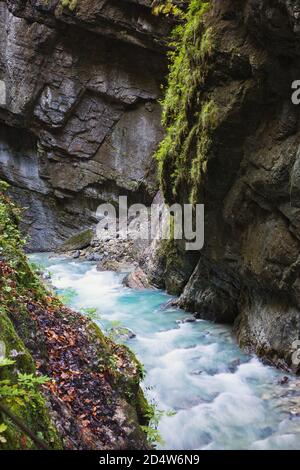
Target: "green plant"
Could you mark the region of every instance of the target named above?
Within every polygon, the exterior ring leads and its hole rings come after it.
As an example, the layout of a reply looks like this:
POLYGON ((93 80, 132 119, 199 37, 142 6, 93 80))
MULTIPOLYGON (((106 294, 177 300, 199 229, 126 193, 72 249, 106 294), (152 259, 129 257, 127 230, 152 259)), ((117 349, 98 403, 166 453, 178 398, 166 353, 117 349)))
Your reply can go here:
POLYGON ((34 405, 34 400, 37 396, 36 394, 39 385, 46 383, 49 379, 45 376, 41 376, 37 377, 32 374, 24 374, 18 373, 16 382, 14 384, 10 379, 0 380, 0 400, 5 400, 5 402, 13 406, 16 404, 23 406, 27 403, 32 401, 34 405))
MULTIPOLYGON (((6 404, 10 407, 9 416, 14 418, 13 411, 16 406, 22 407, 29 403, 35 408, 35 402, 39 401, 38 389, 40 385, 45 384, 49 379, 44 376, 37 376, 30 374, 23 373, 18 372, 16 379, 14 382, 10 379, 0 380, 0 411, 6 411, 6 404)), ((0 443, 5 444, 6 442, 6 438, 4 434, 8 427, 3 421, 0 425, 0 443)), ((0 358, 0 369, 15 364, 15 361, 7 358, 0 358)), ((19 418, 15 417, 16 421, 20 421, 19 418)))
POLYGON ((117 340, 118 336, 118 330, 119 332, 122 327, 122 323, 121 322, 117 320, 114 320, 110 322, 111 327, 108 331, 108 333, 107 335, 110 340, 115 342, 117 340))
POLYGON ((206 172, 208 156, 212 141, 211 137, 218 123, 218 108, 211 98, 203 99, 205 79, 210 70, 207 59, 214 53, 214 38, 212 28, 205 25, 204 17, 209 8, 209 1, 197 0, 192 0, 187 11, 183 16, 183 22, 174 28, 169 56, 170 68, 165 96, 162 102, 163 110, 162 121, 166 131, 166 137, 161 143, 156 154, 159 164, 159 171, 162 188, 167 202, 171 203, 175 202, 177 195, 189 192, 190 202, 196 203, 202 176, 206 172))
POLYGON ((1 423, 0 426, 0 445, 1 443, 3 444, 7 442, 5 436, 4 438, 3 434, 7 429, 7 425, 5 423, 1 423))
POLYGON ((38 277, 28 264, 23 250, 26 240, 20 234, 18 227, 19 222, 22 211, 6 196, 5 192, 9 186, 6 182, 0 181, 0 255, 11 268, 11 276, 2 276, 0 280, 1 282, 1 290, 4 295, 1 302, 3 306, 8 306, 10 302, 14 302, 17 296, 22 294, 22 290, 34 289, 37 297, 43 297, 46 292, 38 277))
POLYGON ((177 3, 173 0, 157 0, 153 2, 153 4, 152 11, 154 15, 158 15, 162 14, 167 16, 182 17, 183 13, 180 7, 175 4, 177 3))
POLYGON ((0 367, 2 367, 14 364, 16 362, 10 359, 1 357, 0 360, 0 367))
POLYGON ((145 379, 147 372, 144 364, 143 364, 139 362, 139 374, 140 380, 144 381, 143 380, 145 379))
POLYGON ((78 1, 79 0, 60 0, 61 5, 63 8, 67 8, 72 11, 74 11, 77 5, 78 1))
POLYGON ((81 308, 80 311, 91 320, 100 320, 101 318, 101 316, 98 311, 97 308, 81 308))
POLYGON ((146 434, 148 440, 150 444, 159 444, 163 445, 164 442, 158 430, 158 427, 161 419, 165 416, 174 416, 175 412, 172 410, 164 411, 158 409, 156 403, 149 403, 145 414, 149 421, 149 426, 141 426, 143 430, 146 434))
POLYGON ((32 271, 36 273, 37 274, 38 274, 42 273, 44 269, 42 265, 34 262, 29 262, 29 266, 31 267, 32 271))

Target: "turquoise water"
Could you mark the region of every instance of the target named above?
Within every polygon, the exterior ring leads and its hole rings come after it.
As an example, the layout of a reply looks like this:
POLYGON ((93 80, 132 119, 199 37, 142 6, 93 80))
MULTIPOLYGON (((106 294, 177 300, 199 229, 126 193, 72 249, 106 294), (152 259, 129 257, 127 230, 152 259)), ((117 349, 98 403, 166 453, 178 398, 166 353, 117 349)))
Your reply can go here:
POLYGON ((278 384, 283 375, 275 369, 264 365, 254 357, 245 354, 239 349, 229 328, 200 320, 194 323, 179 323, 189 315, 166 305, 172 297, 161 291, 135 291, 122 286, 123 275, 110 272, 98 272, 93 263, 59 258, 51 258, 46 254, 30 255, 30 260, 37 263, 50 273, 52 282, 59 294, 68 294, 68 304, 76 309, 96 308, 101 318, 97 321, 103 330, 107 330, 117 324, 132 329, 137 337, 126 341, 144 365, 147 372, 143 386, 149 401, 155 402, 160 410, 175 410, 172 416, 163 416, 159 425, 159 431, 164 443, 160 448, 171 449, 300 449, 300 419, 297 414, 298 398, 300 390, 295 379, 291 377, 287 386, 278 384))

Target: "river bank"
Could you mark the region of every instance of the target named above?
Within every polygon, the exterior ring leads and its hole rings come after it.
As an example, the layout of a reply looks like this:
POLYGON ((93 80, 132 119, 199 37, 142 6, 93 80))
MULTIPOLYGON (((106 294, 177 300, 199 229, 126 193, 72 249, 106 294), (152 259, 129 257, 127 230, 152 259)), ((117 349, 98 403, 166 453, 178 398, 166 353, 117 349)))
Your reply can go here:
MULTIPOLYGON (((160 416, 158 430, 162 440, 157 447, 168 449, 299 449, 299 405, 300 387, 296 377, 290 376, 263 364, 255 357, 244 353, 239 349, 231 328, 202 320, 191 322, 187 313, 170 305, 171 296, 160 290, 135 290, 124 287, 123 280, 125 273, 98 272, 95 263, 56 257, 52 258, 47 254, 40 254, 29 257, 48 271, 58 294, 64 296, 72 307, 84 311, 93 311, 94 319, 107 334, 112 329, 129 328, 134 334, 124 342, 132 349, 143 364, 146 371, 143 387, 148 401, 155 404, 157 409, 163 411, 160 416)), ((125 338, 117 338, 122 342, 125 338)))

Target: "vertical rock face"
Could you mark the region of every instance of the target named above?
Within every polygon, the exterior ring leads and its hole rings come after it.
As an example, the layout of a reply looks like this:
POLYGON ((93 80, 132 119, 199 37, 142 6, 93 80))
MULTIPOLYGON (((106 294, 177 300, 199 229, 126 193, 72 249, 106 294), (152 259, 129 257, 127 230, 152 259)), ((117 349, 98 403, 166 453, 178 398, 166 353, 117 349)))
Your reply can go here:
POLYGON ((165 73, 164 46, 170 24, 151 15, 150 2, 79 0, 74 11, 62 7, 60 1, 8 1, 0 1, 0 118, 1 122, 0 143, 0 175, 11 183, 11 195, 23 206, 28 207, 24 217, 24 227, 30 238, 30 249, 49 250, 74 233, 91 225, 94 221, 93 214, 100 202, 117 200, 118 195, 127 195, 134 202, 150 202, 157 189, 153 153, 162 137, 160 122, 160 108, 157 102, 160 92, 160 84, 165 73))
MULTIPOLYGON (((205 246, 201 252, 186 253, 182 244, 165 243, 144 257, 142 267, 151 281, 181 295, 180 304, 203 318, 234 324, 240 343, 276 363, 291 364, 292 345, 300 336, 300 191, 299 108, 291 103, 292 81, 300 79, 300 2, 285 0, 212 0, 199 22, 197 14, 202 2, 193 1, 192 28, 186 28, 184 48, 186 55, 167 96, 167 126, 171 132, 161 152, 161 183, 167 203, 201 202, 206 205, 205 246)), ((151 202, 157 190, 153 153, 163 136, 157 99, 166 69, 164 47, 170 25, 167 20, 151 16, 150 1, 78 0, 74 11, 62 7, 59 0, 6 1, 0 1, 0 176, 11 182, 11 193, 22 206, 28 207, 24 220, 25 230, 31 237, 31 249, 52 249, 69 236, 90 226, 94 221, 95 208, 103 201, 116 201, 119 195, 128 195, 130 202, 151 202)))
MULTIPOLYGON (((186 66, 191 70, 189 83, 180 72, 171 79, 166 102, 167 124, 173 132, 161 147, 161 179, 165 196, 170 203, 193 201, 206 204, 205 247, 201 252, 192 254, 193 260, 185 277, 180 303, 201 317, 223 322, 234 323, 241 344, 278 364, 283 361, 290 365, 294 342, 300 335, 300 268, 299 257, 300 235, 299 188, 299 108, 291 103, 292 81, 300 79, 299 20, 300 2, 248 0, 217 1, 212 1, 199 24, 194 22, 202 2, 193 2, 195 10, 183 37, 181 69, 186 66), (176 88, 182 90, 182 97, 173 102, 170 98, 176 88), (187 35, 193 30, 199 39, 197 43, 187 35)), ((186 264, 188 255, 176 245, 173 263, 167 256, 165 267, 159 265, 158 282, 168 277, 174 267, 178 271, 186 264)))

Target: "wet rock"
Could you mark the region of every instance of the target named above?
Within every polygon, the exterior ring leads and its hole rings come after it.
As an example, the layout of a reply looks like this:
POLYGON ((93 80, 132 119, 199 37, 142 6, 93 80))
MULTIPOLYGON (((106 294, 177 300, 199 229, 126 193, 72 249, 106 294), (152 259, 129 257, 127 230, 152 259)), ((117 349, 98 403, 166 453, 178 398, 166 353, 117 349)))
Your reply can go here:
POLYGON ((0 87, 0 120, 8 125, 0 135, 0 146, 6 150, 0 153, 0 176, 11 182, 11 194, 22 207, 29 207, 23 216, 23 229, 29 236, 29 248, 35 251, 44 250, 53 251, 64 241, 97 223, 95 213, 97 206, 106 201, 116 202, 120 194, 128 195, 132 202, 152 202, 157 186, 155 161, 152 156, 162 136, 159 100, 161 93, 160 86, 166 71, 165 49, 166 37, 172 25, 166 18, 152 15, 150 2, 117 2, 111 0, 107 3, 84 0, 77 3, 74 13, 52 1, 46 6, 38 2, 0 2, 0 68, 3 72, 0 87))
POLYGON ((187 317, 181 320, 176 321, 176 323, 181 324, 189 323, 193 323, 196 322, 196 318, 192 316, 191 317, 187 317))
POLYGON ((173 308, 177 309, 179 308, 178 304, 178 300, 176 297, 175 299, 171 299, 165 304, 160 308, 163 310, 167 310, 171 308, 171 309, 173 308))
POLYGON ((273 433, 273 429, 269 426, 268 426, 264 428, 260 431, 260 438, 262 439, 266 439, 272 435, 273 433))
POLYGON ((296 208, 300 208, 300 149, 298 149, 295 162, 292 169, 291 176, 291 206, 296 208))
POLYGON ((116 327, 108 330, 109 335, 113 337, 116 341, 116 339, 123 341, 126 341, 132 339, 136 337, 136 335, 133 330, 129 329, 131 328, 121 327, 116 327))
POLYGON ((146 289, 153 288, 150 283, 146 275, 141 268, 137 268, 131 273, 126 276, 123 281, 123 285, 133 289, 146 289))
POLYGON ((98 263, 97 268, 98 271, 106 271, 121 272, 125 272, 132 271, 135 267, 131 264, 127 263, 123 261, 119 261, 111 259, 107 259, 98 263))
POLYGON ((284 385, 288 384, 290 380, 288 376, 285 376, 281 378, 278 382, 280 385, 284 385))
MULTIPOLYGON (((213 33, 214 53, 203 59, 202 69, 207 71, 201 92, 195 87, 194 98, 188 99, 182 108, 183 113, 188 109, 188 118, 183 123, 186 132, 175 151, 166 145, 165 159, 162 163, 162 184, 164 195, 169 204, 186 204, 192 199, 205 205, 205 245, 200 252, 186 253, 180 241, 167 244, 162 242, 146 260, 142 267, 151 281, 151 270, 159 286, 180 295, 179 305, 203 319, 234 325, 240 345, 286 370, 292 368, 292 346, 299 336, 300 314, 299 222, 300 186, 299 141, 299 108, 291 103, 291 85, 295 78, 292 70, 299 68, 299 6, 289 0, 260 1, 246 0, 242 11, 238 15, 233 2, 219 2, 215 0, 204 22, 207 30, 213 33), (209 136, 210 144, 198 164, 199 178, 193 183, 190 177, 190 158, 184 164, 187 146, 191 156, 197 154, 199 142, 193 141, 195 126, 202 124, 196 119, 197 111, 209 103, 214 106, 217 115, 212 117, 213 129, 209 136)), ((176 125, 178 113, 170 113, 168 125, 176 125)), ((196 75, 200 67, 191 65, 196 75)), ((177 84, 173 85, 172 93, 176 94, 177 84)), ((187 54, 191 52, 185 43, 187 54)))
POLYGON ((92 261, 97 262, 101 261, 102 257, 100 254, 95 253, 91 253, 87 255, 86 258, 88 261, 92 261))
POLYGON ((66 252, 75 250, 77 255, 78 250, 81 250, 89 246, 91 242, 93 235, 93 231, 89 229, 84 231, 83 231, 71 237, 59 247, 58 251, 62 252, 66 252))
POLYGON ((191 372, 193 376, 194 375, 198 376, 204 373, 203 372, 202 370, 201 370, 195 370, 191 372))
POLYGON ((234 373, 236 372, 241 363, 242 362, 238 359, 234 360, 230 363, 228 368, 229 372, 234 373))

